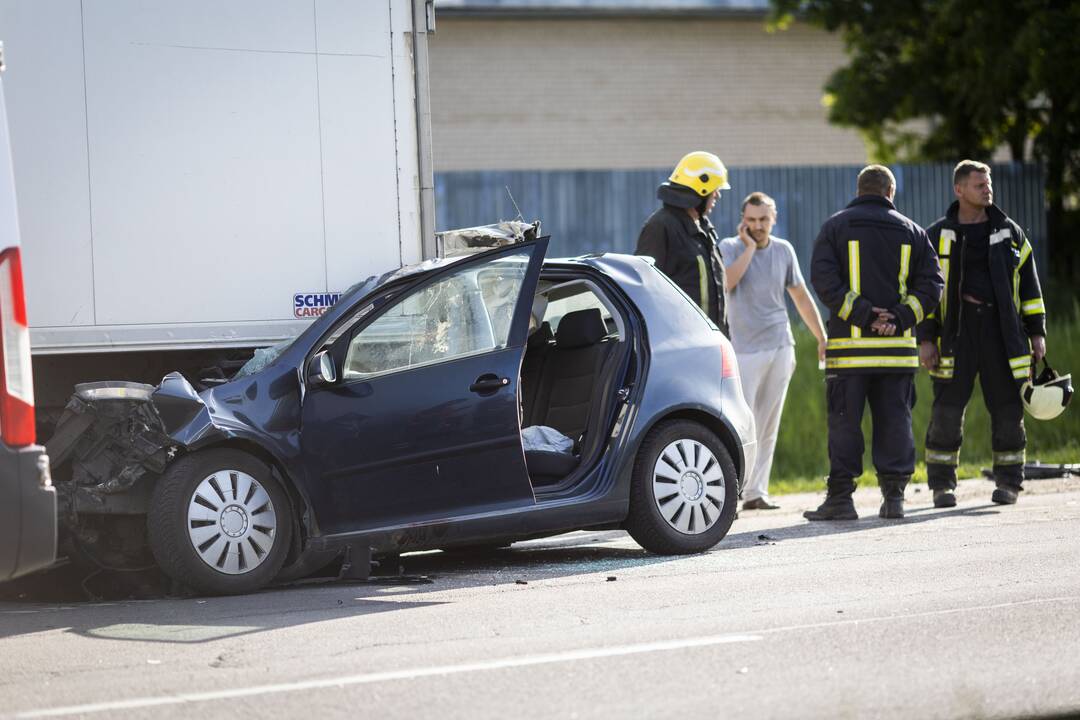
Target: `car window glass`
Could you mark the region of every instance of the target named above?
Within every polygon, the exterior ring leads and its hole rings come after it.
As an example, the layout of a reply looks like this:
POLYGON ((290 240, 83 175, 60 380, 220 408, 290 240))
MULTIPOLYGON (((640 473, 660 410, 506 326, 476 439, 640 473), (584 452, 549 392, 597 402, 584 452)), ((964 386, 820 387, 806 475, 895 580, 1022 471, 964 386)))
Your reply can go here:
POLYGON ((688 304, 692 306, 697 313, 706 321, 712 330, 720 331, 716 324, 702 309, 700 305, 693 300, 669 277, 663 272, 656 270, 657 274, 665 280, 688 304))
POLYGON ((347 350, 343 374, 344 379, 355 379, 438 362, 506 347, 510 333, 512 317, 532 251, 532 249, 460 269, 403 297, 354 337, 347 350))
POLYGON ((335 343, 340 337, 352 328, 360 321, 372 312, 380 308, 384 305, 391 299, 397 295, 396 291, 376 298, 369 302, 365 303, 345 321, 341 323, 323 340, 321 349, 325 350, 335 343))
POLYGON ((617 325, 609 309, 591 289, 584 285, 574 285, 569 287, 557 288, 551 291, 548 296, 548 304, 543 320, 548 323, 553 332, 557 331, 559 323, 566 314, 577 311, 595 308, 600 310, 609 334, 617 333, 617 325))

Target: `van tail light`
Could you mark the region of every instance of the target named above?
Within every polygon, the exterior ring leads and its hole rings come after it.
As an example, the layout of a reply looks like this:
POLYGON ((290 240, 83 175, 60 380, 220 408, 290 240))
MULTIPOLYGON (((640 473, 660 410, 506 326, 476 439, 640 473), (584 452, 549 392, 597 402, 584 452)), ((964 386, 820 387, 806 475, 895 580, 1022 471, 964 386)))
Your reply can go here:
POLYGON ((738 365, 734 349, 730 342, 725 341, 721 343, 722 353, 722 378, 734 378, 739 376, 738 365))
POLYGON ((7 445, 15 447, 35 444, 35 420, 30 342, 21 265, 21 256, 19 247, 11 247, 0 253, 0 436, 7 445))

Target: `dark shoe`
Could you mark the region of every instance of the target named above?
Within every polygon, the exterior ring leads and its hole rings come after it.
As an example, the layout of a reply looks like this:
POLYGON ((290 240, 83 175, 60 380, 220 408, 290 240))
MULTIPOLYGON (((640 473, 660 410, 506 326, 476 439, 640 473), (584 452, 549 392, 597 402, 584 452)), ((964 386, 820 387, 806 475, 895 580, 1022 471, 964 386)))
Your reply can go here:
POLYGON ((879 517, 885 519, 902 519, 904 516, 904 511, 903 500, 889 499, 885 499, 879 509, 879 517))
POLYGON ((933 491, 933 503, 936 508, 944 508, 955 507, 957 503, 955 495, 952 490, 939 488, 933 491))
POLYGON ((879 517, 886 519, 900 519, 904 517, 904 494, 906 486, 909 480, 909 476, 903 475, 879 475, 879 484, 883 499, 879 512, 879 517))
POLYGON ((772 504, 763 498, 761 497, 744 502, 743 507, 744 510, 766 510, 779 509, 779 505, 772 504))
POLYGON ((803 517, 809 520, 817 521, 857 520, 858 516, 851 498, 849 494, 845 497, 833 498, 827 497, 824 503, 814 510, 804 512, 803 517))
POLYGON ((1010 505, 1017 503, 1019 489, 1005 485, 998 485, 992 495, 992 502, 1004 505, 1010 505))

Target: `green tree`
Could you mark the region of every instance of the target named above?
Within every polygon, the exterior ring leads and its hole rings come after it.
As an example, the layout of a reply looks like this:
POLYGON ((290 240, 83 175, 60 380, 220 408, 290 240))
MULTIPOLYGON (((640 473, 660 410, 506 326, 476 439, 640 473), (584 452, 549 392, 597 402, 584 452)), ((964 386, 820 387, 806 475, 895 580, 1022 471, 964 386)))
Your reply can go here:
POLYGON ((1061 278, 1074 282, 1080 279, 1080 244, 1069 240, 1080 228, 1077 196, 1080 191, 1080 2, 1064 0, 773 0, 770 21, 774 28, 784 29, 795 17, 842 35, 850 62, 830 76, 825 87, 831 122, 861 130, 878 161, 954 161, 962 157, 987 159, 996 148, 1007 145, 1014 161, 1037 160, 1044 163, 1053 267, 1061 278))

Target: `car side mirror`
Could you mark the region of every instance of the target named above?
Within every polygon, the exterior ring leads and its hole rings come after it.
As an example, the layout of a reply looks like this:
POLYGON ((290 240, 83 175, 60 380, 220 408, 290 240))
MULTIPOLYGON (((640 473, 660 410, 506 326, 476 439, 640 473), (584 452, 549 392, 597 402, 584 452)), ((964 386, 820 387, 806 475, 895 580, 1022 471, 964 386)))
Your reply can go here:
POLYGON ((334 384, 337 380, 337 374, 332 357, 328 351, 321 351, 312 357, 308 364, 306 376, 309 384, 316 386, 334 384))

